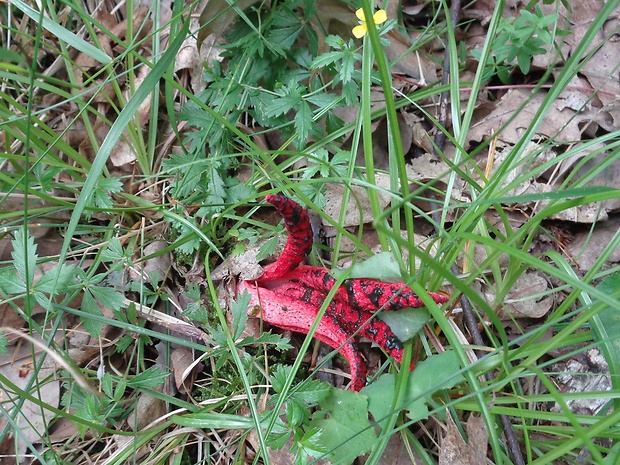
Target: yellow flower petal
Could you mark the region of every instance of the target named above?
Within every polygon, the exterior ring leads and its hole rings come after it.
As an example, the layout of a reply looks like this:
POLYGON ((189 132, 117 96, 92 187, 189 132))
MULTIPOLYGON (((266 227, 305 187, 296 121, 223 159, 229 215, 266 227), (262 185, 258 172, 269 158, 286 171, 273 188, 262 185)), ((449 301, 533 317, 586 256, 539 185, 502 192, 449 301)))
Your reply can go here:
POLYGON ((363 10, 363 8, 359 8, 355 13, 358 19, 364 22, 365 22, 365 16, 363 10))
POLYGON ((367 32, 367 25, 365 24, 360 24, 362 25, 355 26, 352 31, 353 35, 358 39, 363 37, 367 32))
POLYGON ((387 15, 385 10, 379 9, 373 16, 373 22, 376 24, 380 24, 384 23, 387 19, 387 15))

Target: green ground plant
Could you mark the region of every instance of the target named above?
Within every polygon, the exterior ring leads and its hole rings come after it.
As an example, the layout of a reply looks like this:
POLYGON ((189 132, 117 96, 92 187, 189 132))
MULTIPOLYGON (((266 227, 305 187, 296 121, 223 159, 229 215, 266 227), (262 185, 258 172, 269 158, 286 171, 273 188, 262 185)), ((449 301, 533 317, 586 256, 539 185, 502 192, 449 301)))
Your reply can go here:
MULTIPOLYGON (((8 253, 0 264, 0 302, 4 319, 0 351, 16 350, 16 338, 25 341, 33 375, 22 385, 0 370, 0 451, 14 445, 24 463, 58 464, 77 463, 272 463, 272 450, 286 450, 295 464, 310 464, 319 459, 346 465, 365 453, 367 464, 378 464, 396 437, 415 463, 437 464, 441 439, 451 420, 464 433, 467 418, 482 418, 488 439, 486 459, 498 464, 527 463, 616 463, 620 454, 618 394, 618 269, 612 258, 620 240, 616 231, 585 273, 577 270, 568 253, 535 247, 553 217, 579 207, 620 198, 619 190, 590 182, 614 166, 620 152, 619 131, 602 129, 582 141, 563 142, 560 131, 541 137, 538 131, 576 77, 587 67, 603 25, 617 12, 618 1, 606 1, 568 57, 558 55, 565 33, 556 24, 560 14, 545 14, 536 1, 516 17, 505 16, 501 0, 490 18, 481 50, 471 52, 475 65, 472 82, 461 82, 457 33, 446 2, 432 2, 431 14, 405 54, 389 60, 386 52, 405 27, 394 17, 380 25, 368 20, 362 40, 351 37, 357 7, 370 19, 375 11, 370 1, 337 6, 335 33, 323 20, 323 3, 312 0, 285 0, 267 5, 246 1, 240 7, 212 1, 200 16, 199 30, 217 31, 224 40, 222 60, 204 63, 203 90, 194 92, 175 65, 189 36, 207 39, 189 24, 202 5, 174 1, 170 9, 158 2, 139 14, 130 1, 123 23, 93 14, 80 2, 30 4, 16 0, 0 4, 1 60, 0 69, 0 219, 8 253), (348 258, 354 273, 400 276, 427 302, 427 310, 395 321, 416 336, 406 346, 404 365, 415 356, 418 368, 410 374, 386 360, 370 384, 357 394, 312 378, 304 368, 313 343, 311 336, 293 341, 274 330, 248 335, 248 296, 237 295, 224 305, 225 283, 237 277, 213 277, 222 261, 255 250, 259 260, 271 255, 284 228, 267 224, 261 199, 271 192, 286 192, 333 227, 332 263, 348 258), (476 125, 478 99, 494 72, 503 83, 517 70, 528 76, 535 55, 556 53, 557 65, 536 72, 537 81, 527 101, 503 121, 498 132, 475 144, 467 138, 476 125), (447 147, 434 145, 434 157, 448 168, 436 179, 414 179, 408 167, 416 161, 403 145, 402 111, 412 109, 446 136, 447 147), (405 91, 396 88, 394 70, 405 57, 439 40, 449 52, 448 80, 405 91), (538 324, 515 318, 508 324, 498 316, 519 279, 532 269, 542 273, 554 286, 527 299, 556 298, 556 303, 538 324), (600 350, 609 368, 610 389, 588 392, 561 392, 555 366, 589 349, 600 350), (325 212, 329 186, 343 186, 343 206, 362 189, 367 195, 381 255, 363 240, 364 223, 346 228, 344 208, 337 221, 325 212), (194 387, 177 394, 171 368, 180 347, 204 366, 194 387), (521 134, 496 163, 480 154, 493 153, 498 137, 543 94, 521 134), (556 170, 586 152, 555 190, 520 193, 519 187, 556 170), (450 311, 468 305, 481 331, 482 347, 450 311), (41 415, 43 426, 34 440, 20 424, 27 404, 41 415), (595 416, 573 412, 573 400, 603 399, 606 403, 595 416), (79 360, 71 339, 82 333, 98 350, 79 360), (440 309, 424 292, 442 287, 451 291, 452 304, 440 309), (428 108, 444 92, 449 92, 449 124, 428 108), (139 403, 152 398, 162 413, 143 425, 139 403), (515 227, 512 213, 526 203, 544 204, 515 227), (75 424, 75 432, 59 440, 52 434, 63 419, 75 424), (39 393, 61 384, 62 400, 45 401, 39 393), (432 230, 427 248, 416 247, 416 232, 432 230), (378 167, 375 153, 378 142, 387 148, 386 163, 378 167), (169 256, 174 264, 158 269, 147 266, 169 256), (131 164, 118 161, 124 146, 133 156, 131 164), (506 439, 509 429, 515 433, 518 453, 506 439)), ((594 377, 568 370, 572 377, 594 377)), ((310 260, 323 261, 316 249, 310 260)))

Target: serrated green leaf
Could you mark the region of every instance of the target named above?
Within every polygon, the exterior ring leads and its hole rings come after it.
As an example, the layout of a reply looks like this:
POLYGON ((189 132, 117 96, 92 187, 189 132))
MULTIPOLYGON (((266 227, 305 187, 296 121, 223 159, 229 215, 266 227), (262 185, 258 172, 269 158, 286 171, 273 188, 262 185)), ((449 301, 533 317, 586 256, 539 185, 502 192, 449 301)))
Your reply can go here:
POLYGON ((120 192, 122 189, 122 184, 120 179, 102 177, 93 191, 91 201, 92 199, 92 205, 101 209, 111 209, 113 205, 111 194, 120 192))
POLYGON ((329 451, 323 443, 322 435, 323 431, 318 428, 311 428, 305 432, 299 443, 303 447, 303 451, 312 457, 317 458, 323 455, 329 451))
POLYGON ((325 43, 331 47, 337 50, 341 50, 346 47, 346 43, 340 36, 336 35, 328 35, 325 39, 325 43))
POLYGON ((11 241, 13 249, 11 253, 13 260, 14 267, 26 285, 27 289, 31 289, 34 277, 34 273, 38 257, 36 253, 37 247, 34 241, 34 237, 29 234, 27 230, 22 227, 15 232, 14 239, 11 241))
POLYGON ((269 118, 277 117, 287 113, 298 105, 301 100, 301 96, 296 93, 289 93, 288 95, 265 97, 266 105, 264 109, 264 114, 269 118))
POLYGON ((346 84, 352 82, 352 77, 357 65, 361 60, 361 55, 354 53, 349 53, 344 56, 340 67, 338 71, 339 73, 339 77, 343 84, 346 84))
POLYGON ((267 446, 275 450, 282 449, 286 445, 291 435, 291 431, 283 432, 276 433, 272 432, 267 436, 266 441, 267 446))
POLYGON ((114 391, 113 387, 114 383, 114 379, 110 373, 106 373, 101 377, 101 381, 100 383, 102 391, 109 397, 112 398, 114 395, 114 391))
MULTIPOLYGON (((447 351, 440 354, 434 355, 422 362, 410 373, 407 393, 401 406, 396 411, 406 410, 410 419, 417 421, 428 417, 428 408, 426 404, 432 400, 432 395, 439 390, 449 388, 464 380, 463 375, 454 375, 461 369, 456 353, 452 351, 447 351)), ((394 398, 395 375, 387 374, 382 376, 378 380, 362 389, 361 393, 367 395, 369 400, 369 409, 376 421, 383 427, 387 418, 393 413, 390 409, 393 404, 394 398)))
POLYGON ((327 457, 330 461, 341 463, 344 457, 356 457, 369 451, 376 438, 375 433, 368 418, 368 397, 359 393, 332 388, 329 396, 320 403, 321 409, 315 412, 309 426, 321 430, 321 444, 328 452, 327 457))
POLYGON ((278 234, 263 243, 260 247, 256 257, 258 261, 262 260, 269 256, 273 254, 277 245, 278 241, 278 234))
POLYGON ((308 138, 309 133, 313 130, 315 123, 313 119, 313 112, 307 102, 301 101, 294 119, 294 126, 296 131, 297 137, 295 141, 295 147, 301 148, 305 146, 308 138))
POLYGON ((102 250, 101 257, 102 261, 107 262, 115 262, 124 260, 128 255, 129 252, 124 249, 119 239, 114 237, 109 240, 107 247, 102 250))
POLYGON ((275 370, 271 374, 270 379, 270 383, 273 389, 276 393, 280 393, 284 387, 286 383, 287 378, 292 375, 292 367, 284 365, 278 365, 275 370))
POLYGON ((331 52, 327 52, 315 58, 310 65, 310 69, 314 69, 321 68, 328 66, 341 60, 347 55, 347 52, 339 51, 335 51, 331 52))
POLYGON ((272 30, 268 36, 268 40, 276 44, 284 49, 288 49, 292 48, 299 34, 302 30, 302 27, 297 24, 297 25, 272 30))
POLYGON ((337 102, 342 99, 339 95, 335 95, 335 94, 324 92, 314 94, 310 95, 305 99, 321 109, 335 107, 337 102))
POLYGON ((245 329, 248 317, 247 314, 251 298, 250 294, 245 289, 242 294, 238 295, 236 300, 234 300, 231 306, 231 311, 233 316, 232 333, 233 340, 237 340, 245 329))
POLYGON ((297 427, 301 425, 309 419, 310 413, 309 408, 301 401, 292 399, 285 402, 286 410, 286 415, 289 425, 293 427, 297 427))
POLYGON ((36 291, 53 295, 64 293, 68 291, 70 286, 77 283, 77 277, 81 274, 81 270, 74 265, 63 265, 54 267, 43 274, 35 286, 36 291))
POLYGON ((22 294, 26 292, 26 286, 22 279, 12 270, 5 270, 0 271, 0 288, 5 294, 10 295, 17 295, 22 294))
MULTIPOLYGON (((86 290, 83 295, 81 306, 81 310, 86 313, 99 317, 103 316, 103 313, 97 304, 94 298, 90 292, 86 290)), ((84 327, 89 334, 94 338, 98 338, 102 327, 103 327, 104 323, 95 318, 82 317, 84 327)))
POLYGON ((348 105, 356 105, 359 100, 359 94, 360 90, 358 85, 355 80, 350 80, 344 83, 342 87, 342 94, 345 99, 345 103, 348 105))
POLYGON ((127 386, 133 389, 148 388, 153 388, 162 384, 169 375, 161 367, 152 366, 127 381, 127 386))
POLYGON ((108 287, 92 286, 87 289, 93 296, 96 299, 106 308, 117 311, 125 306, 125 299, 123 295, 112 288, 108 287))
POLYGON ((284 337, 278 334, 274 334, 270 332, 264 332, 257 338, 252 337, 248 337, 243 339, 240 344, 241 346, 251 344, 270 344, 274 345, 276 350, 281 351, 289 350, 294 347, 290 344, 290 339, 284 337))

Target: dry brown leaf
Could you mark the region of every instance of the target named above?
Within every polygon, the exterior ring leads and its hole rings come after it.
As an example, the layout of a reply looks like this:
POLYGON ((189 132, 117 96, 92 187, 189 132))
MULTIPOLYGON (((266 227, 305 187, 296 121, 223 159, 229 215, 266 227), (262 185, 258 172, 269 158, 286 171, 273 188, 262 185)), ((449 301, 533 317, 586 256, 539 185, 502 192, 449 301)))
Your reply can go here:
POLYGON ((204 367, 203 363, 195 363, 195 355, 193 350, 183 346, 179 346, 174 348, 171 354, 171 361, 175 384, 177 389, 184 394, 190 393, 193 388, 193 384, 196 378, 197 373, 201 372, 204 367))
POLYGON ((231 276, 238 276, 240 280, 252 280, 256 279, 262 275, 264 271, 257 258, 260 249, 260 245, 249 246, 245 251, 238 255, 229 255, 222 264, 219 265, 211 274, 211 278, 215 281, 220 281, 231 276))
MULTIPOLYGON (((166 403, 163 399, 158 398, 140 391, 138 393, 138 401, 135 409, 127 420, 129 425, 133 431, 141 431, 150 424, 161 418, 168 413, 166 403)), ((163 384, 160 385, 151 389, 161 392, 163 384)), ((159 369, 164 369, 160 365, 159 369)))
MULTIPOLYGON (((466 147, 473 141, 481 141, 494 136, 510 145, 517 144, 526 129, 530 127, 533 118, 543 101, 544 93, 540 92, 533 96, 529 90, 523 89, 511 89, 504 95, 491 113, 473 125, 468 134, 466 147), (499 133, 501 126, 508 123, 506 127, 499 133)), ((561 110, 556 107, 552 106, 541 125, 536 129, 536 134, 545 139, 552 138, 557 142, 570 142, 582 139, 579 125, 583 120, 587 121, 592 118, 587 112, 577 113, 572 109, 565 107, 561 110)))
MULTIPOLYGON (((536 271, 529 271, 524 273, 519 277, 506 297, 504 303, 503 311, 514 318, 540 318, 546 315, 551 308, 554 302, 553 296, 547 296, 532 298, 533 296, 547 292, 549 289, 549 284, 542 274, 536 271)), ((499 315, 501 316, 506 317, 506 315, 499 315)))
MULTIPOLYGON (((388 59, 393 64, 392 73, 402 74, 420 83, 421 86, 432 84, 438 81, 437 68, 435 62, 425 55, 423 51, 414 50, 410 39, 400 34, 399 29, 392 29, 387 36, 390 41, 390 46, 385 49, 388 59)), ((397 5, 396 1, 393 5, 397 5)))
MULTIPOLYGON (((600 257, 604 249, 609 246, 614 237, 620 229, 620 220, 616 218, 603 222, 599 222, 595 229, 579 233, 574 238, 568 246, 568 251, 578 266, 580 270, 586 271, 590 269, 600 257)), ((608 259, 608 263, 613 264, 620 263, 620 245, 614 251, 608 259)))
MULTIPOLYGON (((345 186, 338 184, 327 184, 325 194, 326 204, 323 210, 331 219, 340 224, 339 219, 341 211, 345 209, 345 217, 342 226, 347 227, 356 227, 365 224, 371 223, 374 219, 366 189, 358 186, 352 186, 348 203, 345 208, 343 204, 343 197, 345 190, 345 186)), ((389 204, 389 197, 385 194, 379 192, 379 199, 381 207, 384 208, 389 204)))
POLYGON ((151 283, 152 279, 156 274, 159 281, 165 280, 171 269, 172 259, 170 253, 158 253, 169 245, 164 240, 155 240, 147 245, 144 249, 143 256, 156 255, 142 263, 138 264, 129 270, 130 277, 135 281, 151 283))
POLYGON ((400 434, 393 434, 390 438, 384 452, 379 461, 379 465, 402 465, 411 464, 416 465, 424 463, 411 447, 406 447, 405 443, 404 443, 400 434), (410 452, 415 455, 413 462, 411 459, 410 452))
MULTIPOLYGON (((18 339, 14 345, 9 345, 7 354, 0 354, 0 373, 21 390, 27 389, 32 377, 36 375, 40 383, 46 380, 44 385, 39 384, 39 389, 29 388, 30 394, 40 402, 58 408, 60 397, 60 382, 53 378, 55 367, 46 362, 36 374, 33 370, 41 358, 41 351, 34 349, 25 339, 18 339), (37 353, 36 358, 32 357, 33 349, 37 353)), ((37 444, 44 437, 53 415, 32 401, 23 399, 20 395, 13 392, 10 387, 0 385, 0 401, 5 409, 12 415, 21 432, 14 433, 17 446, 16 454, 23 457, 29 443, 37 444)), ((36 381, 32 386, 36 386, 36 381)))
POLYGON ((472 416, 468 419, 466 430, 469 443, 465 442, 455 424, 450 416, 448 416, 446 435, 442 438, 439 456, 439 465, 479 465, 488 463, 486 453, 488 446, 488 434, 484 421, 479 417, 472 416))

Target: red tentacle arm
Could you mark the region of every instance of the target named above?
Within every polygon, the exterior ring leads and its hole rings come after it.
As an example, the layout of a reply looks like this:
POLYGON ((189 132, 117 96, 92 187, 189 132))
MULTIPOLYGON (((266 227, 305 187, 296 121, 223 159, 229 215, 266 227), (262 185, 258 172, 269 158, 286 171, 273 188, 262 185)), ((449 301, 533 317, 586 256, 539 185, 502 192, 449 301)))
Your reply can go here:
MULTIPOLYGON (((347 301, 341 302, 336 296, 328 306, 324 318, 333 320, 350 335, 358 335, 366 338, 380 346, 399 363, 402 359, 402 342, 386 323, 373 316, 374 312, 350 308, 347 301)), ((323 304, 327 297, 325 293, 295 281, 288 281, 267 287, 272 291, 312 306, 318 310, 323 304)))
MULTIPOLYGON (((239 294, 246 290, 251 296, 250 305, 252 316, 258 316, 254 314, 257 308, 260 312, 260 316, 265 322, 282 329, 308 334, 318 314, 318 307, 287 297, 268 289, 252 285, 248 281, 240 282, 237 290, 239 294)), ((339 351, 349 363, 351 371, 351 389, 358 391, 366 384, 366 366, 353 339, 343 328, 327 318, 322 318, 319 323, 314 336, 318 340, 339 351)))
POLYGON ((311 225, 306 211, 296 202, 288 198, 281 194, 271 194, 266 196, 265 200, 273 205, 279 211, 283 218, 285 223, 285 227, 289 235, 282 253, 274 263, 266 267, 264 274, 260 278, 261 281, 271 280, 285 277, 287 273, 294 269, 304 261, 312 249, 313 238, 311 225))
MULTIPOLYGON (((412 308, 423 307, 424 303, 414 291, 403 283, 391 283, 369 278, 353 278, 344 280, 343 284, 336 291, 336 299, 347 302, 352 307, 371 311, 384 310, 397 310, 405 308, 412 308)), ((326 268, 301 265, 287 274, 287 280, 296 280, 325 293, 329 293, 337 281, 326 268)), ((432 299, 439 304, 448 302, 450 297, 438 293, 428 292, 432 299)))

